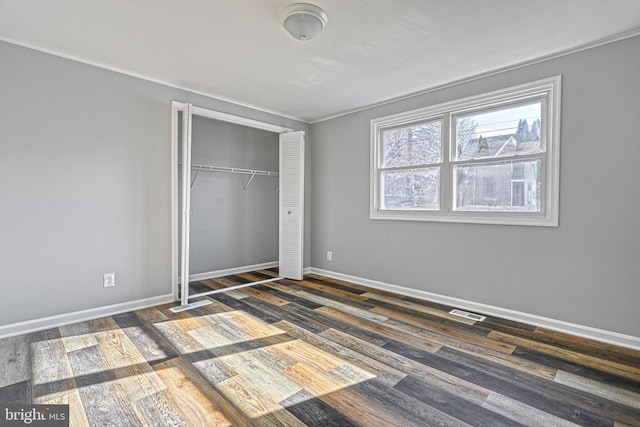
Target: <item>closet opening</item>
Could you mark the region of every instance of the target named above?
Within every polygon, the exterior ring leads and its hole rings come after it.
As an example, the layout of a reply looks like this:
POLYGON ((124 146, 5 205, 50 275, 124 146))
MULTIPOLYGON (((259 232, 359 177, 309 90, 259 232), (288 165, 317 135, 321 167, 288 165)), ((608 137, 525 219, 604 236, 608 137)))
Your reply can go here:
POLYGON ((172 290, 175 301, 180 300, 180 305, 171 309, 176 312, 211 303, 207 300, 189 301, 208 295, 286 278, 302 280, 304 179, 304 133, 280 126, 215 111, 185 103, 173 101, 171 110, 172 278, 172 290), (259 269, 275 267, 279 267, 279 277, 205 292, 190 293, 189 283, 259 269))

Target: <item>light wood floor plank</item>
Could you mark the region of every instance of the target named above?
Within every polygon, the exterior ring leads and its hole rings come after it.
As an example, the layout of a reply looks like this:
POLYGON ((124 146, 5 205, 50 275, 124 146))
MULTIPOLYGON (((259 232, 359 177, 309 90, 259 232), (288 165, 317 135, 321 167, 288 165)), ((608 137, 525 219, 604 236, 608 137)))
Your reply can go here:
POLYGON ((177 401, 177 407, 172 409, 179 411, 181 418, 185 420, 187 426, 210 426, 249 425, 248 420, 216 390, 203 380, 196 371, 180 358, 176 358, 156 365, 153 368, 166 385, 172 400, 177 401))
POLYGON ((267 292, 262 291, 251 287, 247 287, 247 288, 240 289, 242 293, 278 307, 283 305, 290 304, 288 300, 272 295, 267 292))
POLYGON ((34 390, 33 403, 38 404, 70 404, 70 424, 80 426, 89 424, 71 365, 66 353, 66 348, 62 338, 54 338, 34 341, 31 346, 34 390))
POLYGON ((277 413, 290 422, 292 426, 297 425, 304 425, 292 415, 291 415, 276 401, 272 397, 269 392, 254 382, 243 376, 239 375, 217 384, 217 387, 221 393, 248 418, 254 423, 259 424, 268 424, 268 421, 260 423, 260 420, 272 414, 277 413))
POLYGON ((124 390, 118 382, 115 374, 105 366, 105 357, 100 351, 98 345, 84 348, 68 353, 68 357, 75 376, 78 389, 87 419, 92 426, 140 426, 140 421, 133 410, 124 390))
MULTIPOLYGON (((278 364, 272 364, 268 358, 263 359, 264 353, 252 351, 223 356, 217 359, 224 363, 238 373, 233 379, 237 379, 242 376, 244 380, 251 382, 265 390, 271 401, 277 403, 288 398, 301 390, 300 386, 283 375, 278 364)), ((227 380, 217 384, 225 384, 229 381, 227 380)))
POLYGON ((22 335, 6 338, 0 340, 0 370, 3 374, 0 378, 0 388, 31 379, 30 362, 30 342, 28 339, 29 335, 22 335))
MULTIPOLYGON (((295 338, 300 339, 316 347, 329 352, 339 358, 361 368, 365 371, 374 374, 377 379, 388 387, 392 387, 405 377, 405 373, 399 370, 352 350, 337 344, 332 341, 311 333, 286 321, 281 321, 276 325, 281 329, 286 330, 288 334, 295 338)), ((296 362, 300 361, 299 357, 296 362)))
POLYGON ((483 405, 484 408, 489 409, 495 412, 511 419, 515 422, 531 427, 579 427, 579 425, 564 419, 552 415, 515 400, 509 398, 496 393, 491 393, 483 405))
POLYGON ((129 339, 122 329, 118 328, 116 322, 112 320, 112 329, 106 332, 99 332, 94 335, 102 355, 105 367, 114 371, 118 382, 125 391, 129 400, 136 401, 147 396, 152 395, 167 388, 154 372, 145 359, 129 339))
POLYGON ((59 330, 62 337, 62 341, 67 352, 69 352, 83 348, 89 347, 98 344, 92 333, 93 332, 89 323, 90 322, 82 322, 69 325, 61 326, 59 330))
MULTIPOLYGON (((193 421, 193 414, 186 417, 182 413, 184 406, 181 402, 175 399, 168 389, 158 393, 148 396, 136 401, 132 402, 132 408, 140 422, 140 426, 157 426, 161 427, 178 426, 187 426, 189 421, 193 421)), ((229 422, 219 424, 222 426, 231 426, 229 422)))
POLYGON ((196 353, 207 349, 195 339, 175 321, 157 323, 154 325, 173 347, 181 354, 185 354, 196 353))
POLYGON ((140 322, 139 318, 133 313, 126 313, 114 316, 114 319, 122 329, 125 334, 147 362, 152 363, 169 359, 177 356, 176 352, 162 335, 151 325, 140 322))
POLYGON ((635 392, 618 387, 609 385, 604 383, 559 370, 554 380, 558 383, 579 390, 610 400, 640 411, 640 393, 635 392))
POLYGON ((51 338, 53 339, 39 340, 31 343, 32 364, 31 365, 32 369, 31 376, 34 386, 44 385, 74 378, 74 373, 71 368, 67 353, 61 338, 51 338))
POLYGON ((155 323, 164 321, 170 319, 156 307, 151 307, 144 309, 135 311, 135 315, 144 323, 155 323))
POLYGON ((301 340, 294 340, 283 344, 276 347, 277 350, 296 362, 304 362, 312 365, 324 372, 328 372, 334 369, 344 362, 344 360, 338 357, 332 355, 315 346, 308 344, 301 340))
POLYGON ((294 294, 303 298, 304 298, 317 303, 325 307, 329 307, 342 312, 347 313, 360 318, 380 323, 389 319, 385 316, 377 314, 367 310, 358 309, 343 303, 334 301, 305 291, 299 291, 294 294))

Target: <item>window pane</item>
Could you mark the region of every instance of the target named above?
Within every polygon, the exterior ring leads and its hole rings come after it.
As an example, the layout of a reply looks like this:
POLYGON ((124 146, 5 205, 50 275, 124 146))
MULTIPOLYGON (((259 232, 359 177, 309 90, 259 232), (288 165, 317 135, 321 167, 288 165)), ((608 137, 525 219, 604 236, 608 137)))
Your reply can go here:
POLYGON ((440 173, 440 167, 434 168, 425 168, 397 171, 388 171, 382 172, 382 182, 383 198, 382 209, 401 210, 439 210, 440 206, 439 201, 440 173))
POLYGON ((540 169, 541 163, 539 159, 533 160, 493 163, 478 165, 463 165, 454 167, 454 183, 456 191, 456 195, 453 209, 459 211, 475 211, 512 212, 516 211, 529 212, 539 212, 541 208, 540 175, 540 169))
POLYGON ((456 150, 457 160, 464 160, 494 158, 537 153, 541 151, 541 102, 505 108, 489 112, 456 117, 456 150))
POLYGON ((386 130, 382 131, 382 167, 392 167, 413 166, 437 163, 441 161, 442 144, 441 143, 441 121, 435 121, 433 122, 427 122, 407 127, 386 130))

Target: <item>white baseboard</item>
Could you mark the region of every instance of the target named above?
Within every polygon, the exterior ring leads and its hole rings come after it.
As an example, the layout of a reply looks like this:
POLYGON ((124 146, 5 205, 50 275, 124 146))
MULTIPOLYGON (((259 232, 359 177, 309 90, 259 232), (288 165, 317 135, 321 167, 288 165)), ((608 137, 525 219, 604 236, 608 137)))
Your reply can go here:
POLYGON ((377 289, 383 290, 430 301, 453 307, 523 323, 602 342, 636 350, 640 350, 640 337, 632 336, 553 319, 531 314, 447 296, 363 278, 311 267, 310 273, 350 282, 377 289))
POLYGON ((254 271, 276 267, 279 265, 278 261, 265 263, 245 266, 238 267, 195 274, 189 276, 190 281, 198 281, 210 279, 232 275, 245 273, 254 271))
POLYGON ((29 333, 70 324, 99 318, 142 309, 163 304, 169 303, 174 301, 172 293, 158 296, 122 303, 57 315, 26 321, 0 326, 0 339, 22 334, 29 333))

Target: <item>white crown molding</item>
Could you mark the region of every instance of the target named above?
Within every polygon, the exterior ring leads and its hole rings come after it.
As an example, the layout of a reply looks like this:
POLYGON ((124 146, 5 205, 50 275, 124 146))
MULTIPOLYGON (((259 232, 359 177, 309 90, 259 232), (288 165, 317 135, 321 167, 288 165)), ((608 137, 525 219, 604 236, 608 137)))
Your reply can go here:
POLYGON ((480 303, 391 284, 312 267, 311 273, 370 287, 376 289, 392 292, 449 306, 453 308, 459 308, 482 314, 498 317, 573 335, 580 337, 636 350, 640 350, 640 337, 636 337, 554 319, 480 303))

